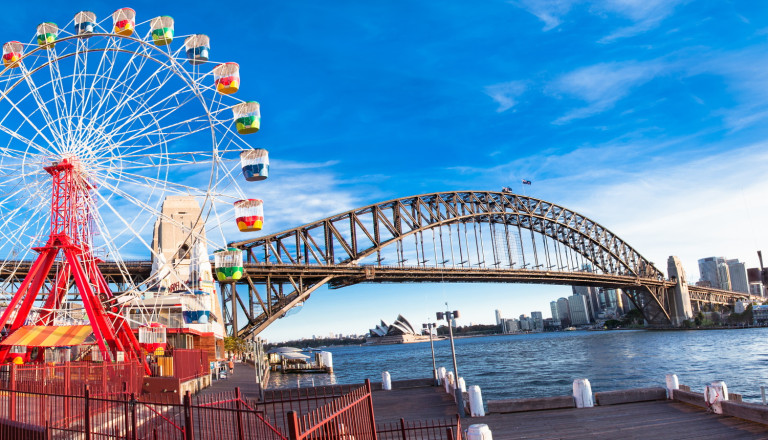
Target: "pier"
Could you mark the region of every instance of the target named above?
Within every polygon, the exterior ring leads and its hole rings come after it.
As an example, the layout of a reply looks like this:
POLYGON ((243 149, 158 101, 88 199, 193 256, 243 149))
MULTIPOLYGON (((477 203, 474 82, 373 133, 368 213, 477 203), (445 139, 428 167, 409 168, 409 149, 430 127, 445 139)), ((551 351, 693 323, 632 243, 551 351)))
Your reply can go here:
MULTIPOLYGON (((432 386, 432 379, 393 381, 391 391, 382 390, 381 383, 371 383, 372 397, 377 431, 391 431, 420 424, 438 423, 459 425, 464 432, 472 424, 487 424, 496 440, 529 439, 559 439, 568 440, 617 439, 768 439, 768 408, 760 405, 736 402, 731 402, 732 411, 739 411, 744 417, 759 418, 764 413, 764 424, 731 415, 714 414, 708 410, 701 393, 687 391, 685 386, 678 392, 678 399, 667 401, 663 388, 656 388, 596 393, 596 406, 589 408, 574 408, 533 409, 557 405, 557 399, 566 400, 568 396, 487 402, 489 410, 485 417, 466 417, 458 419, 454 398, 445 392, 444 388, 432 386), (641 401, 637 399, 654 399, 641 401)), ((200 394, 213 394, 240 386, 244 395, 256 397, 253 388, 253 368, 246 364, 236 364, 235 373, 229 379, 216 382, 211 388, 204 390, 200 394)), ((401 438, 386 433, 378 438, 401 438)))

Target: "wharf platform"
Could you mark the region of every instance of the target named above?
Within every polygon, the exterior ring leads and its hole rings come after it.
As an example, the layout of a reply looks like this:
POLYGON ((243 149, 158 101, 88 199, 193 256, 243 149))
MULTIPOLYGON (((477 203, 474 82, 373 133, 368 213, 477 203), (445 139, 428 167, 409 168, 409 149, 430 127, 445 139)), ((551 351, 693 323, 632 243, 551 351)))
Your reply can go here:
MULTIPOLYGON (((714 414, 699 406, 677 401, 657 400, 586 408, 569 408, 497 414, 489 414, 484 417, 466 417, 461 419, 461 424, 464 429, 473 424, 485 424, 489 426, 495 440, 527 440, 531 439, 552 440, 600 440, 604 439, 641 440, 687 440, 743 439, 747 440, 768 439, 768 424, 757 423, 734 417, 714 414)), ((445 393, 443 388, 431 386, 431 379, 394 381, 392 391, 382 391, 380 383, 372 383, 374 411, 377 424, 397 422, 402 418, 407 421, 455 418, 457 411, 452 397, 445 393)), ((247 397, 255 397, 255 373, 253 367, 247 364, 236 363, 235 373, 225 380, 215 381, 212 386, 204 390, 200 394, 215 393, 239 387, 247 397)))

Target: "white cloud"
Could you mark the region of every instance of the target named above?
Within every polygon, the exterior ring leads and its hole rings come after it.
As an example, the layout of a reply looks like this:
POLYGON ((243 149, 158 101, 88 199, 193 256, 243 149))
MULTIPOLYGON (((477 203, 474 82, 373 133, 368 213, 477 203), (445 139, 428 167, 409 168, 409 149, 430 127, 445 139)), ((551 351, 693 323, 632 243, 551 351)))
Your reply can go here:
POLYGON ((566 95, 587 102, 587 106, 572 111, 557 119, 554 123, 563 124, 575 119, 585 118, 601 112, 613 107, 616 102, 627 95, 632 88, 639 86, 649 81, 664 69, 664 65, 658 62, 628 62, 626 63, 602 63, 582 68, 566 74, 557 79, 548 89, 551 93, 558 95, 566 95))
POLYGON ((596 0, 591 2, 583 0, 521 0, 513 2, 538 18, 545 24, 543 31, 548 31, 557 27, 562 23, 564 18, 577 3, 589 3, 589 12, 610 19, 617 16, 632 21, 632 25, 620 28, 600 40, 604 44, 618 39, 636 35, 656 27, 666 18, 673 13, 676 7, 688 0, 596 0))
POLYGON ((491 97, 495 101, 500 105, 496 111, 500 113, 509 110, 517 104, 517 98, 525 92, 526 86, 523 81, 511 81, 503 83, 491 85, 485 88, 485 93, 491 97))
POLYGON ((561 24, 563 18, 570 10, 577 0, 520 0, 517 4, 544 22, 544 26, 543 30, 547 31, 557 27, 561 24))

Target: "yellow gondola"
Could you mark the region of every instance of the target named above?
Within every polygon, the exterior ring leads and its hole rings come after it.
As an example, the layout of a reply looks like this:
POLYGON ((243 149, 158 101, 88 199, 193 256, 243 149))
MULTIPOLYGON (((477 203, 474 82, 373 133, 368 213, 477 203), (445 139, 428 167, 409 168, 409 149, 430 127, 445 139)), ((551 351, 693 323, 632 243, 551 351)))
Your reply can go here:
POLYGON ((218 92, 225 95, 234 93, 238 91, 240 85, 239 64, 232 62, 228 62, 226 63, 220 64, 214 68, 213 72, 214 76, 214 83, 218 92))
POLYGON ((113 22, 113 29, 114 33, 124 36, 129 36, 133 34, 135 27, 135 11, 130 8, 120 8, 112 14, 113 22))
POLYGON ((3 47, 3 64, 7 67, 12 68, 16 68, 20 67, 19 62, 23 54, 23 46, 20 42, 16 41, 12 41, 4 44, 3 47))

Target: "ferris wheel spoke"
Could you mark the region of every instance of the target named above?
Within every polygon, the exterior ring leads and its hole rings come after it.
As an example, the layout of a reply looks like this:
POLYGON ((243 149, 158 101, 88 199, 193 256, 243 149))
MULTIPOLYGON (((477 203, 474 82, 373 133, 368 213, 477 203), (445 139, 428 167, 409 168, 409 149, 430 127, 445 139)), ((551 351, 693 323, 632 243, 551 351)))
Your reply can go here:
POLYGON ((50 75, 52 92, 58 116, 57 121, 63 141, 70 142, 71 138, 63 139, 65 133, 71 132, 71 118, 68 109, 60 67, 58 62, 56 62, 58 56, 54 46, 49 48, 46 52, 48 60, 48 70, 50 75), (64 127, 62 121, 66 121, 68 126, 64 127))
POLYGON ((46 125, 51 132, 53 137, 57 140, 58 143, 62 143, 62 138, 57 126, 54 122, 54 120, 49 110, 46 102, 42 97, 39 90, 32 77, 32 76, 26 68, 25 64, 21 63, 20 65, 24 79, 32 93, 34 99, 42 115, 46 122, 46 125))
MULTIPOLYGON (((102 118, 90 117, 91 125, 99 124, 104 126, 109 120, 104 118, 111 118, 120 113, 127 107, 127 99, 117 99, 116 93, 119 85, 122 90, 135 90, 134 83, 140 76, 139 74, 150 58, 147 56, 137 56, 134 54, 128 62, 124 63, 122 70, 116 76, 107 74, 113 72, 116 61, 112 62, 108 71, 98 77, 104 79, 105 89, 109 91, 100 99, 98 107, 95 109, 97 115, 102 115, 102 118), (103 107, 109 104, 111 99, 115 99, 118 103, 116 107, 110 108, 110 112, 99 112, 103 107), (142 61, 137 66, 134 61, 137 57, 142 61), (131 82, 124 82, 124 77, 131 82)), ((94 89, 98 85, 94 81, 94 89)), ((117 58, 117 52, 113 55, 117 58)), ((153 75, 158 73, 156 70, 153 75)))

